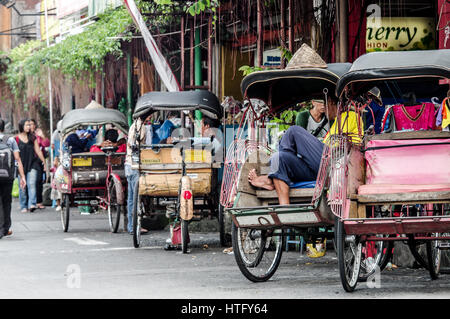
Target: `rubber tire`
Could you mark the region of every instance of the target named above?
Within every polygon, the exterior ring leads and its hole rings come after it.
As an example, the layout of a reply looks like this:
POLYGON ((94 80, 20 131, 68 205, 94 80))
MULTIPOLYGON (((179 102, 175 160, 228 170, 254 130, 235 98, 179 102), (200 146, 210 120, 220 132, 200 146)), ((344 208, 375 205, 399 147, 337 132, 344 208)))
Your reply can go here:
POLYGON ((117 181, 114 181, 114 177, 110 182, 108 187, 108 191, 110 202, 109 201, 108 212, 108 218, 110 227, 110 231, 113 233, 117 233, 120 223, 120 217, 122 213, 124 210, 124 206, 122 205, 117 204, 117 200, 118 196, 116 186, 115 186, 117 181), (115 215, 111 210, 111 204, 113 204, 112 200, 114 200, 114 207, 116 208, 115 215))
POLYGON ((188 240, 189 234, 188 225, 188 221, 181 219, 181 236, 182 242, 181 244, 182 248, 182 252, 183 254, 187 254, 188 250, 188 240))
MULTIPOLYGON (((275 273, 280 263, 282 255, 283 249, 285 243, 284 236, 282 236, 282 241, 279 248, 277 253, 275 256, 275 263, 270 272, 266 274, 262 277, 255 277, 252 273, 248 271, 247 266, 240 254, 240 251, 238 243, 238 229, 233 221, 232 226, 232 243, 234 255, 239 268, 242 274, 249 280, 253 282, 264 282, 270 279, 275 273)), ((256 257, 256 261, 260 261, 265 251, 260 251, 257 259, 256 257)), ((260 247, 265 247, 265 239, 264 242, 260 247)))
MULTIPOLYGON (((336 220, 335 231, 336 229, 337 235, 338 262, 339 270, 341 281, 343 287, 346 292, 353 292, 357 285, 358 281, 359 280, 355 280, 354 284, 352 284, 347 280, 345 263, 343 262, 345 258, 345 252, 344 248, 345 242, 345 238, 346 236, 343 222, 336 220)), ((360 266, 358 270, 357 279, 359 276, 360 266)))
POLYGON ((64 232, 68 232, 69 227, 70 215, 70 195, 66 194, 64 196, 64 206, 61 211, 61 220, 64 232))
POLYGON ((380 271, 382 271, 384 270, 391 259, 393 255, 394 243, 393 241, 388 241, 387 249, 387 252, 382 258, 379 265, 380 269, 380 271))
POLYGON ((428 265, 429 265, 428 270, 430 274, 431 279, 434 280, 438 279, 439 275, 439 270, 437 269, 436 268, 434 260, 433 261, 434 258, 432 246, 433 242, 431 241, 427 241, 426 244, 427 261, 428 265))
POLYGON ((139 186, 139 180, 136 181, 136 182, 134 194, 133 199, 133 244, 135 248, 139 248, 141 244, 141 236, 140 232, 141 228, 140 216, 138 216, 138 205, 140 205, 139 186))

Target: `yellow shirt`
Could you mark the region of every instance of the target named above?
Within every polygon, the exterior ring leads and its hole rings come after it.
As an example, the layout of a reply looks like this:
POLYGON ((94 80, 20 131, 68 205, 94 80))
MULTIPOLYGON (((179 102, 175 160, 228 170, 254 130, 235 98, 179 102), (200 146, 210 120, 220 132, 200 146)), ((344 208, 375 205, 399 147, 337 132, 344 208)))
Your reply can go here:
MULTIPOLYGON (((359 118, 359 123, 360 131, 359 133, 358 126, 358 117, 355 111, 346 111, 341 114, 341 119, 342 133, 348 134, 351 139, 352 143, 360 143, 361 139, 360 135, 363 136, 364 132, 364 125, 362 117, 359 118)), ((334 135, 339 133, 337 126, 338 120, 336 119, 333 124, 323 141, 325 144, 329 144, 330 136, 334 135)))

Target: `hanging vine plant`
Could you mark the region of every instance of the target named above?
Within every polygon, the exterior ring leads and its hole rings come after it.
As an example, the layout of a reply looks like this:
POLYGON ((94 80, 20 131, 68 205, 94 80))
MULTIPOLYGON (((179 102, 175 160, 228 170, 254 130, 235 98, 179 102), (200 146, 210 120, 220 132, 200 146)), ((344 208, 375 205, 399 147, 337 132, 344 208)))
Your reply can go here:
POLYGON ((127 11, 123 7, 115 10, 110 10, 98 15, 98 19, 95 24, 89 26, 81 33, 69 36, 62 41, 50 47, 46 47, 44 42, 40 41, 29 41, 13 49, 8 55, 7 69, 4 75, 4 77, 16 98, 22 94, 26 87, 27 77, 38 78, 42 78, 46 75, 47 67, 59 71, 64 75, 70 78, 77 78, 81 73, 86 73, 92 76, 97 71, 101 70, 105 57, 109 54, 116 55, 119 59, 122 55, 120 40, 115 38, 120 35, 122 39, 131 40, 132 30, 128 27, 132 24, 132 20, 127 11))
MULTIPOLYGON (((95 73, 102 70, 107 55, 112 55, 118 58, 122 57, 121 41, 131 41, 132 35, 135 28, 131 17, 124 6, 114 9, 110 9, 97 16, 97 21, 84 29, 81 33, 69 36, 62 41, 51 46, 47 47, 44 41, 29 41, 11 50, 1 61, 8 67, 2 75, 16 99, 26 100, 27 84, 34 83, 43 93, 46 89, 45 85, 48 68, 56 70, 66 77, 80 80, 86 73, 93 83, 95 73)), ((206 10, 210 10, 215 13, 219 4, 219 0, 200 0, 187 3, 184 8, 185 12, 195 15, 202 13, 206 10)), ((170 14, 172 0, 155 0, 157 8, 166 10, 167 14, 161 16, 153 22, 163 24, 169 24, 173 18, 170 14)), ((144 11, 152 3, 137 0, 137 6, 144 11)))

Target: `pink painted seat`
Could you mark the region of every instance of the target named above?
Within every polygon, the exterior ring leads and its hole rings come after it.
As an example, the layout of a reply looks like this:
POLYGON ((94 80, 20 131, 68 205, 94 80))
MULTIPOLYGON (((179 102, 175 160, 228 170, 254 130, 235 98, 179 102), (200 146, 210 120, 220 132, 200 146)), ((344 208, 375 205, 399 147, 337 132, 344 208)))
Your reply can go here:
POLYGON ((367 143, 367 151, 365 152, 366 166, 366 184, 358 187, 358 195, 401 193, 418 192, 450 191, 450 139, 415 139, 413 140, 372 140, 367 143), (397 146, 411 145, 404 147, 397 146))

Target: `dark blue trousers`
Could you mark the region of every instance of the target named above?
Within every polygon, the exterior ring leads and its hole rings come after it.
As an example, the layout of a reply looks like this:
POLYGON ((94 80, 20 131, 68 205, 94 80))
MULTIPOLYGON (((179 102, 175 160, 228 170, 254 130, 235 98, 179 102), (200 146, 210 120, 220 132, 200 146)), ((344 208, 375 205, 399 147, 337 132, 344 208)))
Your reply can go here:
POLYGON ((316 180, 323 150, 324 144, 303 128, 299 126, 291 126, 284 134, 279 144, 279 151, 273 154, 270 160, 270 164, 271 168, 269 178, 274 178, 279 179, 287 183, 288 185, 299 182, 316 180))

